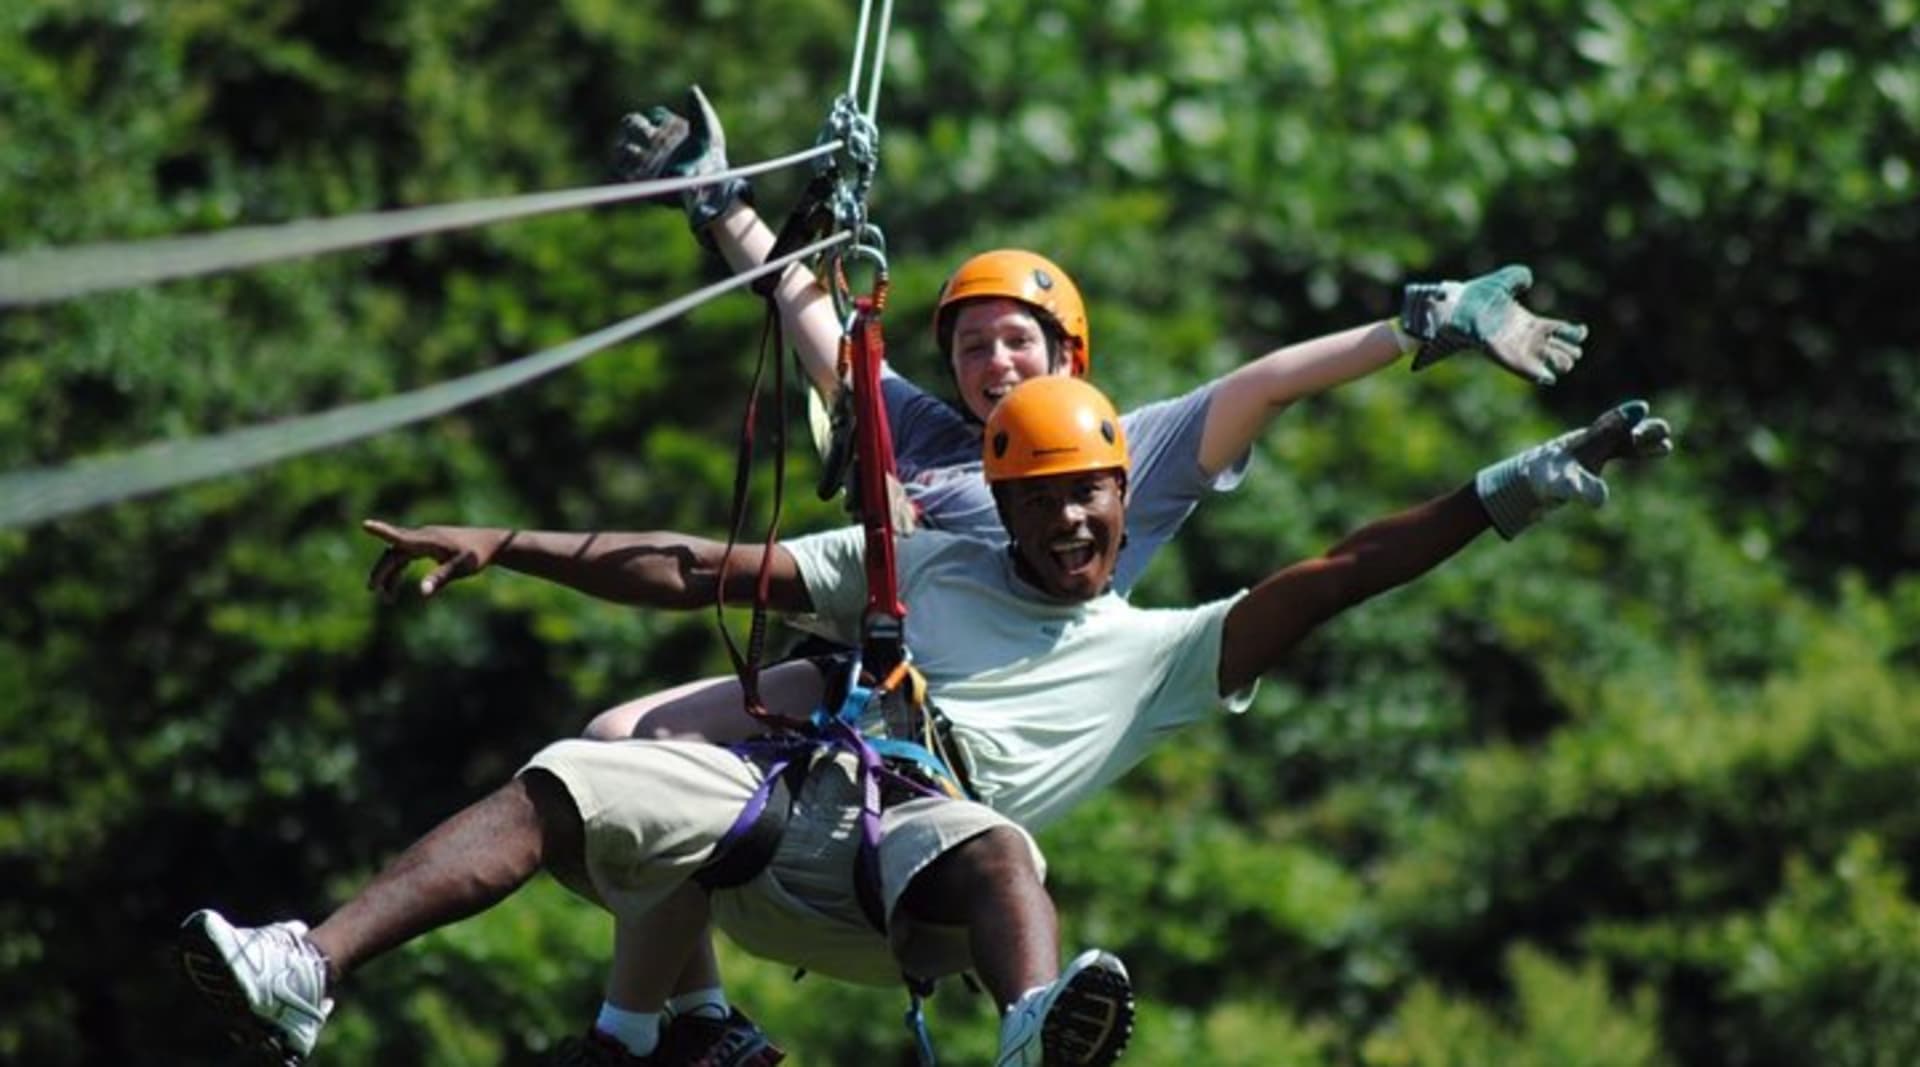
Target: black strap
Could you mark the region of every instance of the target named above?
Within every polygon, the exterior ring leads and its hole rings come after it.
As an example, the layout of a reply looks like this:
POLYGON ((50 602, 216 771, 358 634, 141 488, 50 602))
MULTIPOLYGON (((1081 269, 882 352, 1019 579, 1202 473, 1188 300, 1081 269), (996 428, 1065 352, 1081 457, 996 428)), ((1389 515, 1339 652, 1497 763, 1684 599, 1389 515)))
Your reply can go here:
POLYGON ((693 874, 692 880, 709 891, 734 888, 750 882, 771 862, 790 820, 797 780, 805 775, 808 761, 803 758, 777 764, 761 785, 740 818, 722 840, 713 857, 693 874))
MULTIPOLYGON (((833 173, 816 173, 804 189, 795 207, 783 224, 767 260, 773 260, 805 247, 816 235, 824 236, 834 221, 830 201, 835 185, 833 173)), ((752 285, 752 291, 771 302, 785 272, 776 272, 756 280, 752 285)))
POLYGON ((884 938, 888 934, 887 916, 881 889, 882 882, 877 844, 870 844, 863 840, 855 856, 854 876, 857 902, 868 923, 884 938))

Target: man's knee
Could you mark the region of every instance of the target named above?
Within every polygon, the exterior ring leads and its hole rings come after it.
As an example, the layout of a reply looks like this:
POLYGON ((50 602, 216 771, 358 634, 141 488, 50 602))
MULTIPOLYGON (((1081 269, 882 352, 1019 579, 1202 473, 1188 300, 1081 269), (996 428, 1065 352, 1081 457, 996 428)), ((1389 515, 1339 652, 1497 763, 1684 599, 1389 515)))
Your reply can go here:
POLYGON ((914 917, 940 923, 964 923, 970 905, 990 892, 1004 892, 1007 888, 1025 883, 1039 884, 1040 877, 1025 837, 1018 830, 1003 826, 986 830, 943 854, 914 877, 901 897, 901 906, 914 917))
POLYGON ((956 852, 964 857, 971 867, 985 875, 1022 874, 1037 879, 1038 873, 1025 835, 1009 826, 998 826, 980 833, 962 844, 956 852))
POLYGON ((577 892, 590 885, 586 872, 584 824, 571 794, 555 775, 539 767, 532 767, 522 772, 515 781, 525 792, 533 808, 540 827, 542 865, 559 880, 577 892))

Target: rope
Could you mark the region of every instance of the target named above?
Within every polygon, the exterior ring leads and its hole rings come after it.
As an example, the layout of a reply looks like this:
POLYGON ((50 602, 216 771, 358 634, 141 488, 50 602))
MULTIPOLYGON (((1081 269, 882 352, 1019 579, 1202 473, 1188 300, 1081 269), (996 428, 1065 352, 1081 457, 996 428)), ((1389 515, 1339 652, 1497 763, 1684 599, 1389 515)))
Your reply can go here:
POLYGON ((421 421, 506 391, 569 366, 715 298, 848 240, 848 234, 838 234, 566 344, 485 371, 383 399, 212 436, 150 445, 126 454, 80 461, 63 467, 20 471, 0 476, 0 528, 30 525, 78 511, 248 469, 290 457, 332 447, 421 421))
POLYGON ((786 462, 785 415, 780 403, 785 397, 784 357, 785 344, 780 315, 774 298, 769 295, 759 355, 749 389, 737 453, 729 532, 715 585, 715 621, 741 684, 743 711, 764 722, 785 722, 767 708, 759 693, 759 679, 764 650, 770 592, 771 566, 783 505, 786 462), (727 582, 734 549, 741 541, 745 525, 763 380, 770 352, 774 368, 776 412, 773 422, 774 450, 774 491, 752 598, 748 638, 742 652, 725 620, 727 582))
POLYGON ((840 144, 827 142, 793 154, 709 175, 621 184, 252 227, 137 242, 111 242, 60 249, 28 251, 0 257, 0 308, 49 302, 85 294, 214 273, 584 207, 666 195, 738 177, 746 177, 820 158, 840 149, 840 144))

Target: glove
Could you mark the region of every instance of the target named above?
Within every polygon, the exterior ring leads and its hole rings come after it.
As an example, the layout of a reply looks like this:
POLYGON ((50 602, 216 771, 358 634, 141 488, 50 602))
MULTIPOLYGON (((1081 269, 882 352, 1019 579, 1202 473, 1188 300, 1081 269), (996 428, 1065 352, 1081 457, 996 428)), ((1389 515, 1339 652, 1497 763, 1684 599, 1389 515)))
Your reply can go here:
POLYGON ((1516 298, 1532 285, 1532 272, 1524 266, 1514 265, 1464 282, 1415 283, 1405 287, 1400 326, 1418 345, 1412 369, 1418 371, 1462 349, 1477 349, 1513 373, 1541 385, 1551 385, 1579 360, 1587 327, 1561 320, 1541 318, 1519 304, 1516 298))
MULTIPOLYGON (((724 133, 716 114, 697 85, 688 91, 686 110, 691 120, 659 105, 625 115, 621 120, 614 150, 613 171, 623 182, 698 177, 728 170, 724 133)), ((751 187, 745 179, 732 178, 687 190, 679 195, 696 236, 736 201, 752 202, 751 187)))
POLYGON ((1665 419, 1649 417, 1649 404, 1634 399, 1602 414, 1588 428, 1568 433, 1481 470, 1475 478, 1475 489, 1501 537, 1510 540, 1551 510, 1572 499, 1597 508, 1606 502, 1610 493, 1599 473, 1607 462, 1620 458, 1644 459, 1665 457, 1673 451, 1672 431, 1665 419))

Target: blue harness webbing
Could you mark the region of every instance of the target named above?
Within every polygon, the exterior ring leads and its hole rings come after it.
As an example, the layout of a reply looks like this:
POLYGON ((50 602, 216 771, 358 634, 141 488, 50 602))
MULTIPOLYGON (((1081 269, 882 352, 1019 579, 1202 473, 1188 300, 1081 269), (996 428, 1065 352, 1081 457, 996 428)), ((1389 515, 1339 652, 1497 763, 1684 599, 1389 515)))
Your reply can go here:
POLYGON ((860 843, 855 862, 855 889, 864 915, 877 931, 886 932, 878 858, 882 833, 882 812, 888 800, 918 796, 970 797, 961 779, 946 761, 922 744, 898 738, 866 736, 859 727, 877 700, 909 699, 922 701, 922 713, 931 718, 932 708, 923 704, 923 686, 903 694, 897 687, 859 685, 859 655, 849 652, 820 665, 840 668, 804 731, 770 735, 733 745, 730 750, 762 768, 762 781, 716 847, 712 858, 692 876, 708 890, 737 887, 752 879, 770 863, 790 815, 795 796, 818 757, 840 750, 855 756, 860 793, 860 843))

